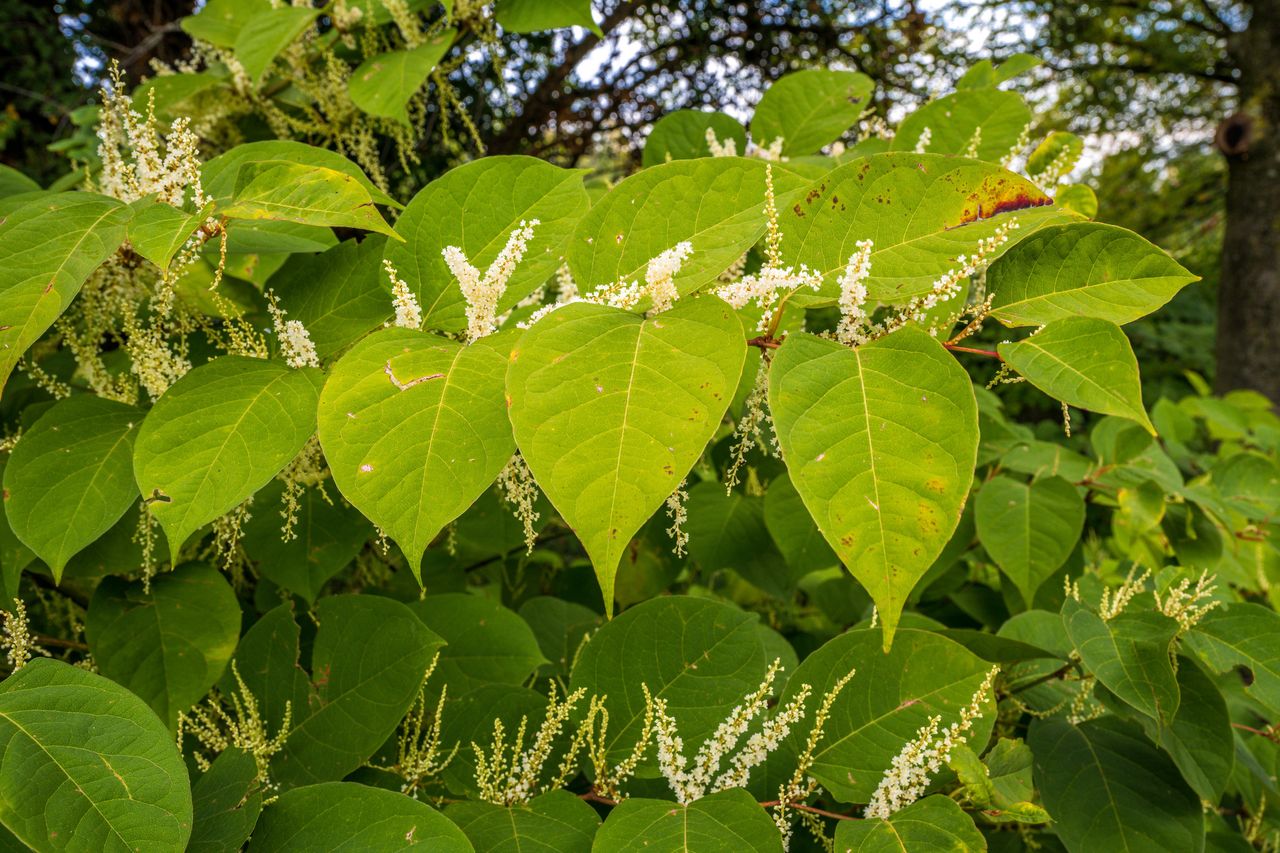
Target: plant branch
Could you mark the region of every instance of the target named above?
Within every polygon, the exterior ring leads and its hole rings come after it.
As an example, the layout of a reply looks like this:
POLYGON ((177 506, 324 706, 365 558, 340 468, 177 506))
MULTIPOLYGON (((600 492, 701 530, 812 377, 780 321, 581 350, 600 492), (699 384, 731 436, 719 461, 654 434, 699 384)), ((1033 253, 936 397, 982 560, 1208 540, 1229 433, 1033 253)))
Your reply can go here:
POLYGON ((943 346, 950 351, 957 352, 962 352, 992 358, 1003 361, 1002 357, 997 351, 963 346, 956 344, 948 343, 944 343, 943 346))

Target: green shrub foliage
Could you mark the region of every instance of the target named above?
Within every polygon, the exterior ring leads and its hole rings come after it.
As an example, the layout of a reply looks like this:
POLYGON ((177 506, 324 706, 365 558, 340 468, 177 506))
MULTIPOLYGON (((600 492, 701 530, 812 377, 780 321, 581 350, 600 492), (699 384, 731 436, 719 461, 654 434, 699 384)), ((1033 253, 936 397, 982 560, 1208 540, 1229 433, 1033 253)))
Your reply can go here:
MULTIPOLYGON (((1029 141, 1030 109, 1008 84, 1031 60, 981 67, 892 130, 866 110, 875 82, 858 73, 812 69, 779 80, 746 127, 724 113, 673 112, 655 125, 640 170, 611 183, 528 157, 475 158, 402 198, 377 167, 375 140, 412 143, 431 97, 449 114, 448 57, 494 32, 470 3, 422 16, 414 4, 293 6, 212 0, 182 25, 202 44, 201 63, 104 96, 88 176, 47 190, 7 179, 0 230, 0 361, 4 511, 0 540, 9 677, 0 684, 0 820, 14 843, 41 850, 390 850, 727 851, 1226 850, 1276 847, 1280 618, 1276 613, 1280 426, 1268 402, 1247 394, 1146 400, 1124 325, 1157 310, 1196 277, 1138 234, 1090 220, 1098 205, 1088 187, 1064 185, 1084 143, 1067 133, 1029 141), (1026 380, 1067 423, 1018 424, 1002 411, 1001 386, 1026 380), (238 109, 278 137, 239 142, 225 131, 238 109)), ((591 23, 587 2, 498 2, 497 24, 519 32, 591 23)))

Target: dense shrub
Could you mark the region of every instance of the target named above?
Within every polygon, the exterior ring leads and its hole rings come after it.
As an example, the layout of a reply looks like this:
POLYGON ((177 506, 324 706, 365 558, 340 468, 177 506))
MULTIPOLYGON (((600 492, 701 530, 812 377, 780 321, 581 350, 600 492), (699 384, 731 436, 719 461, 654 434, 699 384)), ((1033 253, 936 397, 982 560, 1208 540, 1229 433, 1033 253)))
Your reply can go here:
MULTIPOLYGON (((763 94, 747 130, 725 113, 673 112, 652 129, 641 170, 611 184, 529 157, 482 157, 451 169, 401 204, 380 165, 378 140, 411 151, 432 96, 461 122, 441 68, 491 31, 459 1, 450 21, 387 2, 378 15, 212 1, 185 25, 202 42, 197 62, 127 93, 117 79, 87 127, 82 178, 45 190, 13 171, 0 175, 0 358, 4 509, 0 546, 10 678, 0 684, 0 822, 34 849, 383 849, 722 850, 1198 850, 1274 844, 1275 717, 1280 711, 1280 623, 1271 594, 1280 563, 1271 535, 1280 499, 1280 424, 1266 400, 1244 393, 1144 402, 1138 364, 1122 326, 1153 313, 1197 278, 1141 235, 1097 221, 1093 191, 1066 183, 1083 142, 1062 132, 1030 144, 1031 110, 1008 85, 1030 60, 976 66, 957 87, 890 128, 866 111, 874 82, 860 73, 814 69, 785 77, 763 94), (1031 425, 1007 416, 999 394, 1023 381, 1065 419, 1031 425)), ((505 25, 544 28, 583 22, 551 4, 507 3, 505 25)))

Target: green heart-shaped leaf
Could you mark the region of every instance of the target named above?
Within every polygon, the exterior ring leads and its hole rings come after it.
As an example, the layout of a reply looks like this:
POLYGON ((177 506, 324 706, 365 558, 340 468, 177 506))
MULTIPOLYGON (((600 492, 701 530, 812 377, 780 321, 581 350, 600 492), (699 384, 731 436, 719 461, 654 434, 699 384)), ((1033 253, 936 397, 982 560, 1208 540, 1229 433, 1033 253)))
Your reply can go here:
POLYGON ((293 370, 278 362, 229 355, 194 369, 168 389, 144 419, 135 444, 134 475, 145 499, 152 499, 150 510, 165 532, 173 561, 188 536, 246 500, 296 457, 315 430, 315 413, 322 374, 314 369, 293 370))
MULTIPOLYGON (((936 279, 960 265, 958 255, 972 255, 980 240, 990 237, 1015 216, 1020 227, 1008 234, 1011 243, 1046 225, 1075 220, 1075 216, 1052 206, 1052 200, 1030 181, 993 164, 931 154, 889 153, 856 159, 828 173, 795 203, 779 204, 783 256, 788 264, 803 264, 823 274, 826 280, 818 297, 833 305, 839 294, 838 279, 861 240, 872 240, 871 268, 866 284, 871 300, 897 304, 930 291, 936 279)), ((995 250, 988 259, 1008 249, 1009 243, 995 250)))
POLYGON ((187 772, 172 735, 141 699, 109 679, 62 662, 40 658, 34 660, 0 684, 0 820, 15 835, 35 850, 48 851, 72 848, 104 851, 183 850, 192 828, 192 802, 187 772))
POLYGON ((100 671, 143 698, 172 729, 179 715, 201 699, 222 674, 235 649, 240 634, 241 612, 234 592, 224 576, 207 565, 192 563, 154 577, 148 592, 141 581, 131 582, 116 576, 106 578, 97 586, 86 617, 86 637, 100 671))
POLYGON ((677 488, 716 431, 737 386, 746 356, 743 327, 734 311, 716 298, 685 299, 671 310, 647 319, 632 313, 588 303, 570 304, 543 318, 525 333, 512 353, 507 379, 511 423, 523 457, 555 508, 583 542, 600 581, 607 610, 612 608, 616 568, 633 535, 677 488))
POLYGON ((992 265, 987 279, 988 291, 994 295, 992 314, 1008 326, 1039 325, 1066 317, 1089 316, 1123 325, 1157 310, 1188 284, 1198 279, 1162 250, 1131 231, 1115 226, 1086 222, 1047 227, 1019 243, 992 265))
POLYGON ((1085 517, 1085 503, 1075 486, 1058 476, 1043 477, 1028 484, 1006 476, 998 476, 983 484, 975 502, 975 521, 979 540, 1000 569, 1014 582, 1027 606, 1031 606, 1037 589, 1065 562, 1081 535, 1085 517))
POLYGON ((855 350, 808 334, 792 334, 778 351, 769 373, 769 400, 776 430, 792 482, 829 544, 856 579, 868 590, 878 607, 887 649, 907 596, 945 546, 957 524, 972 482, 978 444, 977 409, 971 383, 963 368, 928 333, 908 327, 855 350))
POLYGON ((1114 323, 1085 316, 1070 316, 1047 323, 1036 333, 1020 341, 1000 344, 997 349, 1005 361, 1033 385, 1058 400, 1087 410, 1129 418, 1137 422, 1154 435, 1155 430, 1143 406, 1138 364, 1126 334, 1114 323))
POLYGON ((67 308, 93 270, 114 253, 124 239, 132 209, 113 198, 86 192, 70 192, 34 199, 9 212, 0 223, 0 255, 5 261, 0 267, 0 391, 26 349, 39 338, 67 308))
POLYGON ((491 336, 466 346, 442 337, 408 329, 393 328, 373 334, 352 348, 335 366, 320 396, 319 437, 336 483, 345 497, 400 545, 416 574, 424 551, 445 525, 466 511, 502 471, 515 449, 504 398, 507 336, 491 336))
POLYGON ((870 77, 859 72, 821 69, 808 69, 784 75, 766 89, 754 113, 751 124, 752 136, 757 145, 767 149, 779 138, 783 139, 782 154, 790 157, 814 154, 824 146, 838 139, 859 120, 868 106, 875 85, 870 77))
POLYGON ((111 528, 138 498, 132 472, 133 444, 143 413, 132 406, 92 395, 78 395, 54 404, 21 439, 4 469, 5 513, 14 533, 49 566, 58 581, 68 560, 111 528))

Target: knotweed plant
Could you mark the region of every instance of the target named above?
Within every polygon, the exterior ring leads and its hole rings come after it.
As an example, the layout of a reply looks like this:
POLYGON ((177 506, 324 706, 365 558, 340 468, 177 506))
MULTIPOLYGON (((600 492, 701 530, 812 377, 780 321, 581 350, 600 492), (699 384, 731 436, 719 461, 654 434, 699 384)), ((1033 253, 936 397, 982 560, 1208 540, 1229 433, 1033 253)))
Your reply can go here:
MULTIPOLYGON (((77 111, 68 175, 49 185, 0 169, 0 577, 5 588, 0 733, 24 773, 0 775, 0 825, 26 847, 105 837, 121 848, 331 849, 358 824, 364 846, 512 847, 564 827, 598 850, 643 848, 698 828, 708 847, 777 849, 803 830, 820 850, 864 849, 926 833, 967 849, 1198 850, 1233 833, 1264 846, 1280 829, 1266 801, 1277 736, 1274 502, 1280 427, 1270 403, 1240 390, 1220 399, 1195 375, 1192 396, 1147 407, 1130 333, 1196 277, 1138 234, 1097 221, 1087 186, 1060 186, 1084 145, 1067 133, 1036 140, 1014 78, 1032 59, 976 67, 956 93, 924 103, 904 134, 868 112, 877 83, 854 70, 809 70, 764 93, 750 121, 678 110, 642 144, 590 153, 591 173, 529 156, 477 157, 503 85, 546 66, 534 55, 507 69, 500 48, 511 40, 574 52, 589 28, 628 27, 579 3, 207 2, 182 22, 192 54, 134 90, 111 74, 96 119, 77 111), (1061 408, 1073 418, 1070 437, 1026 419, 1061 408)), ((556 107, 556 138, 503 139, 502 149, 560 145, 584 103, 556 107)))

